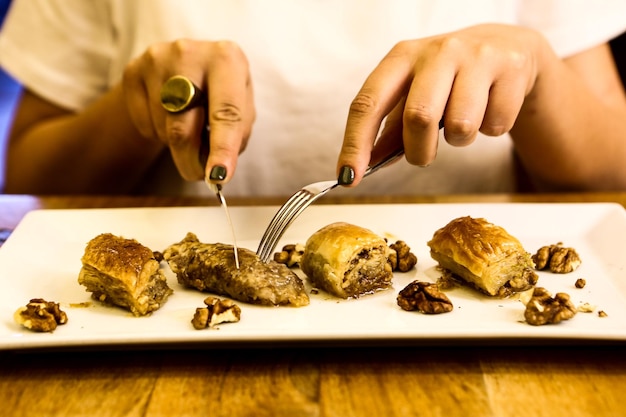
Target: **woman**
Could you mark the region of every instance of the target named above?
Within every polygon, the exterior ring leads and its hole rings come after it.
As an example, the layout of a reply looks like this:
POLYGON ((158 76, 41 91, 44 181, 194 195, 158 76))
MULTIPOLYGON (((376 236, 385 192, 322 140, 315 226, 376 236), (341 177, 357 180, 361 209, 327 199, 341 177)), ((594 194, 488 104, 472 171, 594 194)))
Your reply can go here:
POLYGON ((199 180, 206 176, 219 183, 227 183, 228 195, 285 195, 310 182, 337 177, 356 194, 389 194, 499 192, 516 190, 515 163, 517 159, 536 188, 550 190, 626 189, 626 100, 606 42, 625 30, 626 3, 619 1, 587 2, 583 0, 489 1, 315 1, 295 2, 126 0, 16 0, 0 35, 0 64, 26 86, 10 136, 5 192, 21 193, 152 193, 171 194, 208 192, 199 180), (177 114, 167 113, 160 104, 160 89, 169 76, 185 75, 207 94, 208 105, 177 114), (402 145, 407 159, 360 183, 368 162, 402 145), (198 151, 206 119, 210 127, 210 152, 206 167, 198 164, 198 151), (385 124, 373 154, 371 146, 385 124))

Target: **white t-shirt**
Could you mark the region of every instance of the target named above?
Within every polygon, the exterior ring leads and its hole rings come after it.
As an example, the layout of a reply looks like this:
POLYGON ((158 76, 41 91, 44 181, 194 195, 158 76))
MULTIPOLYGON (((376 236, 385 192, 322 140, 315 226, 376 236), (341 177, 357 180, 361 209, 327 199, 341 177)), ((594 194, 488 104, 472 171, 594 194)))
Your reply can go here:
MULTIPOLYGON (((229 39, 240 45, 249 60, 253 82, 257 117, 247 150, 240 157, 235 176, 226 188, 227 195, 289 195, 306 183, 335 178, 336 162, 342 140, 349 105, 367 76, 394 44, 401 40, 423 37, 481 23, 507 23, 532 27, 544 33, 560 56, 568 56, 606 41, 626 30, 626 2, 621 0, 509 0, 313 0, 303 1, 281 0, 15 0, 0 36, 0 64, 31 90, 59 105, 79 111, 119 81, 126 64, 152 43, 186 37, 210 40, 229 39)), ((436 161, 427 168, 414 167, 403 161, 368 178, 356 189, 335 191, 355 195, 505 192, 514 190, 511 139, 506 135, 498 138, 480 137, 470 147, 454 148, 441 140, 436 161)), ((186 183, 180 179, 171 163, 165 162, 146 182, 146 192, 166 194, 206 194, 204 183, 186 183)))

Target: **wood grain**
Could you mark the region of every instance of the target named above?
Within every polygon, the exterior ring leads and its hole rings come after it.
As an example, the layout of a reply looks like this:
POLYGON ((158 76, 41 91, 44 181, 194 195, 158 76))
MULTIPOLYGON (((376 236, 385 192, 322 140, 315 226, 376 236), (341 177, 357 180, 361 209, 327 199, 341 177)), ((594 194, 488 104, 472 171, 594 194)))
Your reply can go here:
POLYGON ((533 416, 602 416, 619 415, 626 410, 623 400, 623 388, 626 384, 626 359, 623 354, 623 346, 484 346, 480 347, 439 345, 428 347, 294 347, 290 348, 162 350, 0 353, 0 402, 10 415, 119 416, 197 416, 210 411, 211 416, 518 416, 520 411, 533 416))

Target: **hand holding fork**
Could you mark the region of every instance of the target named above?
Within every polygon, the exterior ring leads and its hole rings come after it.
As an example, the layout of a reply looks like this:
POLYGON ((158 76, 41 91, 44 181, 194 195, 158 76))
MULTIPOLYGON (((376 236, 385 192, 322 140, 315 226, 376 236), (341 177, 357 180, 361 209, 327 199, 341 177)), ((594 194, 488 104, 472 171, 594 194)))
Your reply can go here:
MULTIPOLYGON (((319 198, 338 186, 336 179, 331 181, 323 181, 310 184, 300 189, 289 198, 276 213, 266 230, 260 242, 257 253, 263 262, 268 262, 280 239, 286 230, 301 213, 310 205, 319 198)), ((395 161, 404 154, 404 150, 402 149, 393 153, 378 163, 368 168, 364 173, 364 177, 373 173, 395 161)))

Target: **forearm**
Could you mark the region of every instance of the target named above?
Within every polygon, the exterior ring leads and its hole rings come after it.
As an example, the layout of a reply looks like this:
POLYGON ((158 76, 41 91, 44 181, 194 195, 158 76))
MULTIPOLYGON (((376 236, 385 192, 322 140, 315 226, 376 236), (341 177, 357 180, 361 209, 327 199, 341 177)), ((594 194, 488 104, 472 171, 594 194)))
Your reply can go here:
POLYGON ((122 98, 121 88, 116 87, 81 113, 68 113, 47 117, 42 120, 29 121, 28 106, 16 114, 15 127, 11 136, 11 143, 7 153, 6 192, 42 194, 63 193, 127 193, 134 188, 155 159, 164 148, 161 144, 141 137, 131 121, 122 98))
MULTIPOLYGON (((626 102, 622 86, 617 82, 599 83, 592 86, 585 81, 585 71, 580 72, 553 56, 544 57, 544 67, 537 79, 532 91, 527 97, 512 132, 517 152, 525 168, 540 190, 626 190, 626 102)), ((596 73, 586 75, 598 77, 612 74, 596 73)), ((598 55, 603 59, 607 56, 598 55)))

